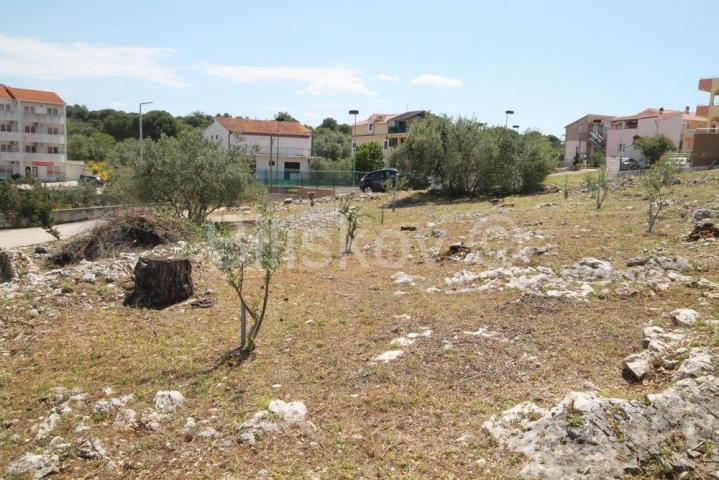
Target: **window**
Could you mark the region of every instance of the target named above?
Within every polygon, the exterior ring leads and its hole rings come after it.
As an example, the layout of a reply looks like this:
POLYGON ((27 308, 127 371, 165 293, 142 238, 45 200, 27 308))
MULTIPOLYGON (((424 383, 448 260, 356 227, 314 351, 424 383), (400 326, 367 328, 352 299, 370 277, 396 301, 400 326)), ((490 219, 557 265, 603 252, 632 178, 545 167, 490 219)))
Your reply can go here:
POLYGON ((59 167, 47 167, 47 175, 50 176, 58 177, 62 176, 62 169, 59 167))
POLYGON ((26 145, 25 148, 25 153, 37 153, 37 146, 35 145, 26 145))
POLYGON ((619 151, 624 151, 625 147, 625 145, 623 144, 619 144, 619 151))
POLYGON ((0 144, 0 152, 8 152, 9 150, 10 146, 6 144, 0 144))
POLYGON ((36 133, 36 127, 34 126, 26 125, 25 128, 25 133, 36 133))
POLYGON ((368 124, 368 129, 370 132, 373 131, 373 124, 371 123, 368 124))
POLYGON ((384 140, 383 149, 386 150, 388 149, 388 140, 386 139, 384 140))
POLYGON ((390 148, 394 148, 397 147, 398 143, 398 139, 396 138, 390 138, 389 141, 389 146, 390 148))
POLYGON ((48 147, 48 153, 51 154, 58 154, 59 152, 59 148, 55 146, 53 147, 48 147))

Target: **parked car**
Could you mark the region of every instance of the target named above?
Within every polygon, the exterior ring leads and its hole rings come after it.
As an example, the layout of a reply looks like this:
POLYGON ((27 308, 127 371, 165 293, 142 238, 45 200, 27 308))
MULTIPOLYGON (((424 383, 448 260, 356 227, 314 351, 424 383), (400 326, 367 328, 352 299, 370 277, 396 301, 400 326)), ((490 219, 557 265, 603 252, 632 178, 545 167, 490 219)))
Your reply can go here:
POLYGON ((620 157, 620 170, 638 170, 642 168, 642 165, 636 159, 629 157, 620 157))
POLYGON ((386 168, 379 170, 373 171, 366 174, 360 179, 359 186, 360 190, 364 192, 383 192, 386 190, 384 181, 397 177, 399 174, 398 170, 393 168, 386 168))
POLYGON ((81 182, 85 182, 93 184, 100 187, 105 185, 105 182, 101 178, 96 175, 80 175, 79 180, 81 182))

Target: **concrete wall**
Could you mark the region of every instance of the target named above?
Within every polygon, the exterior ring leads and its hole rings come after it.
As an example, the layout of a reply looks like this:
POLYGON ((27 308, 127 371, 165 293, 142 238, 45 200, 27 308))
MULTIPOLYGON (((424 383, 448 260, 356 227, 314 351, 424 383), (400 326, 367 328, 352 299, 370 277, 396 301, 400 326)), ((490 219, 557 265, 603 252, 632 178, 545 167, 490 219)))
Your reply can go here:
POLYGON ((607 156, 629 156, 623 151, 619 149, 620 145, 624 145, 625 149, 633 144, 635 136, 644 137, 649 136, 651 137, 660 134, 667 136, 678 148, 681 138, 682 132, 682 115, 678 114, 674 114, 660 119, 656 117, 639 119, 637 129, 610 129, 607 138, 607 156))
POLYGON ((719 133, 710 134, 705 133, 695 135, 694 140, 694 149, 692 155, 692 166, 706 166, 710 165, 715 161, 719 161, 719 133))

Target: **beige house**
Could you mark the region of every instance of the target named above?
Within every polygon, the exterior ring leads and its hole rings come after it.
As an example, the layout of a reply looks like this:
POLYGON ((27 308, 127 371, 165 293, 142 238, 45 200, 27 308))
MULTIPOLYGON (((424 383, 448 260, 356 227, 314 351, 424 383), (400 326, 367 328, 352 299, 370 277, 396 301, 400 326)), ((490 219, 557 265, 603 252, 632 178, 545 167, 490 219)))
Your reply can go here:
POLYGON ((382 147, 385 154, 389 154, 395 148, 404 142, 407 137, 411 124, 418 119, 424 117, 428 112, 421 110, 419 111, 411 111, 400 114, 375 113, 371 115, 367 119, 357 123, 352 129, 353 141, 353 149, 360 145, 371 142, 377 143, 382 147))
POLYGON ((564 164, 569 167, 576 157, 581 161, 589 159, 594 152, 606 153, 606 145, 607 121, 614 117, 606 115, 588 114, 573 122, 565 126, 565 143, 564 164))

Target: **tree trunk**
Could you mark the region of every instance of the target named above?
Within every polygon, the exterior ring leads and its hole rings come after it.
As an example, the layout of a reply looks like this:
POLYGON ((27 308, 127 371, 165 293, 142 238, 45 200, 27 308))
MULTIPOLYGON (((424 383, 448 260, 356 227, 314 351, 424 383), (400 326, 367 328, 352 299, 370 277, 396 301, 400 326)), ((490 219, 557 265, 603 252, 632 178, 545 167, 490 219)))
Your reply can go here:
POLYGON ((134 268, 135 282, 135 289, 125 298, 124 305, 135 307, 161 309, 189 298, 193 292, 193 285, 191 273, 191 262, 185 258, 161 258, 141 257, 134 268))
POLYGON ((17 274, 13 264, 13 255, 9 252, 0 250, 0 283, 8 282, 12 281, 17 278, 17 274))

